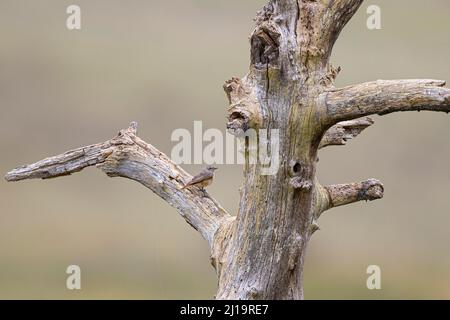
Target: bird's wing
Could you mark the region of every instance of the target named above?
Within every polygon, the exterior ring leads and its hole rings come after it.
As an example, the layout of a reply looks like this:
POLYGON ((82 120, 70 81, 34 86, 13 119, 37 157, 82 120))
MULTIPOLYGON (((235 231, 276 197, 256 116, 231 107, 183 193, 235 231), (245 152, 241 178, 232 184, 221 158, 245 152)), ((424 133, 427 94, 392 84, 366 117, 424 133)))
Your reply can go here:
POLYGON ((213 173, 209 171, 202 171, 197 175, 192 178, 187 184, 187 186, 196 184, 204 180, 205 180, 209 179, 213 177, 213 173))

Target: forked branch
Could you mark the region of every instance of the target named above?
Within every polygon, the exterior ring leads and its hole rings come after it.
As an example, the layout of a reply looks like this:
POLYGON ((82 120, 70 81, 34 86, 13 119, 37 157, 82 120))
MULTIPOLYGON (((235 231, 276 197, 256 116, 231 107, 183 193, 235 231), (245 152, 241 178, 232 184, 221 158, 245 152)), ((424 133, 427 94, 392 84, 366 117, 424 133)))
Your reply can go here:
POLYGON ((180 190, 191 177, 179 166, 174 163, 164 154, 151 145, 136 137, 137 123, 131 123, 130 127, 120 131, 117 136, 103 143, 88 146, 69 151, 63 154, 45 159, 30 165, 20 167, 9 172, 5 177, 7 181, 17 181, 36 178, 48 179, 68 175, 80 171, 86 167, 94 165, 101 169, 110 177, 125 177, 141 183, 162 198, 172 206, 177 209, 181 216, 207 240, 212 248, 214 235, 224 221, 228 220, 230 216, 214 199, 195 188, 180 190))

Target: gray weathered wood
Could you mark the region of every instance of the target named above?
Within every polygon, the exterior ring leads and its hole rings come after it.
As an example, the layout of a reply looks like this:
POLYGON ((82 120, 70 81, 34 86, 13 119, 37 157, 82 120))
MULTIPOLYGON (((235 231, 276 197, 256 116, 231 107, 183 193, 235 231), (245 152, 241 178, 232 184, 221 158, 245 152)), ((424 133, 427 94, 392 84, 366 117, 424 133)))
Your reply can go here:
POLYGON ((217 272, 219 281, 216 299, 303 299, 303 268, 306 249, 311 236, 319 229, 318 222, 321 213, 334 207, 364 200, 375 200, 383 197, 384 187, 378 180, 371 179, 364 182, 327 186, 321 186, 316 175, 317 152, 320 148, 332 145, 342 145, 373 123, 370 119, 363 117, 374 114, 382 115, 399 111, 428 110, 450 112, 450 91, 440 80, 408 80, 376 81, 336 89, 333 83, 340 69, 333 67, 329 61, 333 46, 341 31, 362 4, 363 0, 271 0, 257 15, 255 28, 250 37, 251 61, 249 73, 242 79, 234 78, 226 83, 224 87, 230 103, 227 127, 232 134, 241 135, 249 129, 279 129, 279 141, 269 135, 269 141, 279 145, 280 168, 276 173, 268 176, 261 174, 262 164, 249 162, 250 150, 245 149, 246 161, 239 210, 236 217, 232 217, 209 196, 204 198, 198 190, 180 190, 191 177, 152 146, 136 137, 135 124, 107 142, 79 149, 16 169, 7 174, 6 179, 12 181, 34 178, 52 178, 77 172, 87 166, 97 165, 109 175, 131 178, 145 185, 178 210, 183 217, 207 239, 211 247, 211 261, 217 272))
POLYGON ((384 188, 383 184, 379 181, 375 179, 370 179, 363 182, 357 183, 343 184, 327 186, 325 188, 329 194, 329 198, 328 209, 331 208, 345 205, 360 201, 371 201, 383 198, 384 188))
POLYGON ((344 121, 339 123, 328 129, 322 138, 319 149, 329 146, 335 145, 346 145, 349 140, 354 138, 367 128, 375 123, 371 118, 364 118, 348 121, 344 121))
POLYGON ((172 162, 167 156, 151 145, 145 142, 136 136, 137 123, 132 123, 128 129, 121 130, 117 136, 105 142, 69 151, 63 154, 48 158, 33 164, 20 167, 9 172, 5 178, 9 181, 17 181, 36 178, 48 179, 72 174, 90 166, 96 166, 101 169, 110 177, 125 177, 139 182, 154 192, 177 210, 183 218, 205 238, 212 248, 214 235, 223 222, 231 218, 229 214, 209 195, 205 196, 203 192, 195 187, 183 190, 181 189, 192 177, 180 167, 172 162))
POLYGON ((323 93, 321 98, 324 98, 328 115, 334 122, 353 119, 374 114, 383 115, 395 112, 406 111, 437 111, 450 113, 450 89, 445 87, 445 81, 439 80, 424 80, 413 79, 411 80, 381 80, 359 84, 337 89, 332 89, 327 92, 323 93))

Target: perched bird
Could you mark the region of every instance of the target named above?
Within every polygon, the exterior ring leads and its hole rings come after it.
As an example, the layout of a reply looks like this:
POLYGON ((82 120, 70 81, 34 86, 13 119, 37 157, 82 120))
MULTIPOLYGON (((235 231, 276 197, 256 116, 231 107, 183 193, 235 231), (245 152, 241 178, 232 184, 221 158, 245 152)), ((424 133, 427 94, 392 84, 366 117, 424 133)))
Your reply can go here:
POLYGON ((200 173, 195 176, 183 187, 182 186, 182 190, 188 187, 192 186, 196 186, 200 188, 203 192, 205 192, 204 188, 210 185, 213 181, 214 175, 214 171, 218 169, 218 168, 211 166, 206 167, 208 168, 203 169, 200 173))

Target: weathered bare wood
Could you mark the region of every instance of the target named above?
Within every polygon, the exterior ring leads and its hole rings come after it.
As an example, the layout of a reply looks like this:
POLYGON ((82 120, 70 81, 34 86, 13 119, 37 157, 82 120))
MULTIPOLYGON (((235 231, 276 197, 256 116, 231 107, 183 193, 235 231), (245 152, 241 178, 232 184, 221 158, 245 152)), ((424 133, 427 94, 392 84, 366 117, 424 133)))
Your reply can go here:
POLYGON ((323 137, 319 146, 319 149, 329 146, 336 145, 347 145, 348 140, 352 139, 356 137, 360 134, 367 128, 372 125, 373 125, 374 121, 370 118, 367 117, 365 118, 348 121, 344 121, 339 123, 328 129, 323 137))
POLYGON ((363 0, 271 0, 257 15, 255 28, 250 36, 251 52, 250 72, 242 79, 232 78, 224 87, 230 103, 227 128, 239 136, 249 129, 278 129, 280 135, 268 136, 269 144, 276 143, 279 148, 280 167, 273 175, 261 175, 263 164, 249 162, 250 149, 245 150, 246 159, 239 211, 236 217, 230 216, 211 198, 194 189, 180 190, 191 177, 163 154, 137 137, 135 125, 120 132, 118 136, 104 143, 78 149, 11 171, 6 177, 9 182, 32 178, 50 178, 74 173, 88 166, 97 165, 110 176, 122 176, 136 180, 148 187, 178 210, 182 216, 208 240, 211 248, 211 262, 217 271, 219 283, 216 299, 303 299, 303 268, 307 245, 313 233, 318 230, 317 220, 323 211, 362 200, 375 200, 383 197, 384 187, 378 180, 372 179, 359 183, 323 186, 317 181, 316 168, 318 150, 329 145, 343 145, 373 123, 369 118, 358 119, 373 114, 385 114, 400 111, 426 110, 450 112, 450 89, 444 87, 445 82, 437 80, 403 80, 370 82, 336 89, 333 84, 339 70, 332 67, 329 61, 333 46, 340 32, 362 4, 363 0))
POLYGON ((354 85, 338 89, 332 89, 322 94, 321 99, 324 99, 329 117, 335 122, 353 119, 374 114, 383 115, 395 112, 404 111, 437 111, 450 113, 450 89, 445 87, 445 81, 437 80, 424 80, 381 80, 354 85))
POLYGON ((329 41, 330 44, 334 44, 342 30, 351 19, 357 11, 363 2, 363 0, 332 0, 328 1, 325 1, 326 5, 326 12, 324 17, 323 17, 326 21, 331 37, 329 41))
POLYGON ((239 136, 243 135, 249 128, 256 129, 261 128, 262 120, 261 110, 251 84, 247 79, 242 80, 237 78, 233 78, 225 83, 224 88, 229 101, 230 106, 228 110, 228 117, 227 130, 232 134, 239 136))
MULTIPOLYGON (((260 165, 245 164, 239 213, 234 224, 235 231, 227 235, 228 242, 223 252, 217 299, 298 299, 303 297, 302 274, 305 251, 309 238, 318 229, 317 219, 321 212, 335 206, 347 204, 364 199, 371 200, 381 198, 383 191, 381 183, 371 180, 361 183, 324 187, 318 184, 316 177, 317 150, 327 145, 344 143, 349 138, 355 136, 372 123, 350 122, 338 123, 377 113, 370 109, 380 108, 377 97, 379 90, 389 88, 391 84, 376 88, 371 93, 376 99, 366 99, 367 91, 362 91, 364 85, 339 96, 339 89, 334 89, 333 82, 339 71, 331 66, 329 59, 334 42, 342 29, 360 6, 363 0, 307 1, 275 0, 268 3, 258 15, 255 29, 251 36, 251 60, 250 73, 240 82, 245 84, 246 90, 235 90, 241 93, 238 104, 242 116, 230 117, 233 128, 239 128, 241 132, 248 128, 277 128, 281 131, 279 144, 282 167, 274 176, 260 176, 260 165), (251 126, 252 110, 258 110, 258 125, 251 126), (370 107, 367 112, 358 112, 366 106, 370 107), (345 114, 347 110, 357 110, 351 115, 345 114)), ((414 92, 415 85, 400 85, 385 93, 385 110, 400 111, 399 105, 389 96, 409 96, 405 89, 410 89, 414 92)), ((419 88, 421 107, 434 110, 436 97, 428 99, 430 88, 423 90, 419 88)), ((436 94, 446 93, 446 89, 431 89, 436 94)))
POLYGON ((329 195, 329 201, 327 209, 331 208, 345 205, 361 201, 372 201, 377 200, 383 198, 384 192, 384 188, 383 184, 379 181, 375 179, 370 179, 363 182, 358 183, 342 184, 326 186, 324 187, 327 191, 329 195))
POLYGON ((145 142, 136 136, 137 124, 133 122, 128 129, 121 130, 117 136, 105 142, 84 147, 69 151, 63 154, 48 158, 41 161, 12 170, 4 177, 9 181, 17 181, 36 178, 48 179, 72 174, 90 166, 96 166, 105 172, 109 177, 124 177, 137 181, 150 189, 172 206, 177 209, 182 217, 207 240, 212 248, 215 233, 224 222, 228 221, 230 216, 213 198, 194 187, 182 190, 183 185, 192 178, 179 166, 174 163, 164 154, 151 145, 145 142))
MULTIPOLYGON (((314 69, 319 72, 326 70, 332 51, 334 44, 342 30, 357 11, 363 2, 363 0, 328 0, 326 1, 298 1, 299 11, 299 22, 297 25, 298 38, 300 42, 300 47, 302 63, 310 70, 314 69)), ((330 65, 329 71, 332 75, 334 72, 330 65)), ((330 80, 334 80, 335 74, 330 80)))

